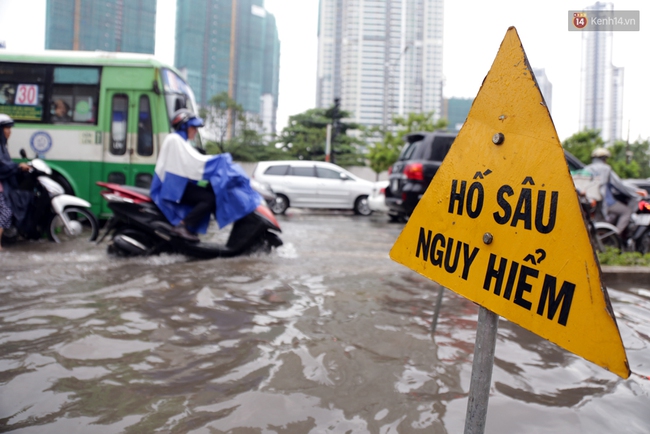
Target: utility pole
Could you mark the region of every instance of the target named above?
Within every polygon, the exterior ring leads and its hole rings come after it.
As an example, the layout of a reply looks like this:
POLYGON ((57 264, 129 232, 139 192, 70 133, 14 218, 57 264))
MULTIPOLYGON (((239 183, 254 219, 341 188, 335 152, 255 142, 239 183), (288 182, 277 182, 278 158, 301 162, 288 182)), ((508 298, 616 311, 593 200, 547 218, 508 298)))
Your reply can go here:
POLYGON ((332 112, 332 123, 331 146, 331 154, 330 161, 335 164, 335 155, 334 146, 336 138, 340 132, 340 98, 334 98, 334 106, 332 112))

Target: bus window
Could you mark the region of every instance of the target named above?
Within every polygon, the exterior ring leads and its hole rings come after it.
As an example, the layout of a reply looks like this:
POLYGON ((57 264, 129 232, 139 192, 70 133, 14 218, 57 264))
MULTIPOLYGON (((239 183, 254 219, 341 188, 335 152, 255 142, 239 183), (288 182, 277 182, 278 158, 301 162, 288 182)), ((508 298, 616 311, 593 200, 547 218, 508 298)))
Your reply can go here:
POLYGON ((50 114, 52 123, 69 122, 95 124, 97 118, 96 114, 99 89, 99 69, 84 67, 55 67, 54 70, 50 114))
POLYGON ((109 183, 113 183, 121 185, 125 185, 126 183, 126 177, 124 173, 120 172, 110 172, 108 176, 107 182, 109 183))
POLYGON ((113 96, 112 104, 111 123, 111 130, 110 153, 116 155, 124 155, 126 152, 127 126, 128 114, 128 96, 124 94, 117 94, 113 96))
POLYGON ((150 103, 148 95, 141 95, 139 103, 138 121, 137 150, 138 155, 145 156, 149 156, 153 155, 153 134, 150 103))
POLYGON ((135 186, 137 187, 149 189, 151 185, 153 177, 150 173, 138 173, 135 178, 135 186))
POLYGON ((43 104, 46 76, 46 68, 42 66, 3 63, 0 67, 0 112, 9 115, 16 121, 41 121, 43 118, 43 104))
POLYGON ((66 96, 59 94, 53 94, 52 102, 50 110, 51 120, 54 123, 64 123, 72 121, 71 106, 72 108, 72 97, 66 96))

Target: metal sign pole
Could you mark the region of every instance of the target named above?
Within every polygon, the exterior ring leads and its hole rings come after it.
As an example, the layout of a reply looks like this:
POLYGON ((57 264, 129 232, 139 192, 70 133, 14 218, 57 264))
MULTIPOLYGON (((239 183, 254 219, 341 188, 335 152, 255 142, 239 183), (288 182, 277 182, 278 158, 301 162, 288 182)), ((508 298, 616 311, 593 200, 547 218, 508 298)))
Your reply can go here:
POLYGON ((497 334, 499 316, 483 307, 479 307, 478 322, 470 387, 464 434, 483 434, 484 432, 487 412, 497 334))
POLYGON ((431 333, 434 334, 436 330, 442 301, 445 288, 441 285, 440 288, 439 292, 437 296, 436 306, 435 308, 431 326, 431 333))

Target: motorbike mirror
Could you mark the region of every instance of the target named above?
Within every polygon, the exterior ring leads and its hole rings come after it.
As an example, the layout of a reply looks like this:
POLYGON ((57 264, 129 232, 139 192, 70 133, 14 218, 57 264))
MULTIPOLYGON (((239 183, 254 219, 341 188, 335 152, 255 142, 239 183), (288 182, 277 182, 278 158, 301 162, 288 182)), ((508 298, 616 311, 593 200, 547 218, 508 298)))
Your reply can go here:
POLYGON ((27 159, 27 155, 25 149, 23 148, 21 148, 19 152, 21 157, 24 159, 27 159))

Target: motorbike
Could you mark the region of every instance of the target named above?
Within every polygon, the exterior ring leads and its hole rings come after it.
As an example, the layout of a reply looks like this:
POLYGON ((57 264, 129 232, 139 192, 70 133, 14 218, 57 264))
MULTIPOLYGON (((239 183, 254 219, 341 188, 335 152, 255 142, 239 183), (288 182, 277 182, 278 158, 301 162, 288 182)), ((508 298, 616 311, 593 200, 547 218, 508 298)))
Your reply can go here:
POLYGON ((101 194, 107 203, 113 214, 107 223, 103 234, 97 242, 99 244, 108 236, 111 240, 107 249, 109 253, 119 256, 146 256, 164 253, 177 253, 199 259, 209 259, 221 257, 231 257, 259 252, 269 252, 283 244, 278 235, 281 231, 279 224, 265 202, 260 204, 255 211, 234 222, 226 243, 200 242, 194 243, 176 235, 171 224, 150 198, 149 190, 136 187, 103 182, 96 182, 102 189, 101 194))
POLYGON ((623 251, 638 252, 642 254, 650 254, 650 202, 642 198, 638 203, 636 210, 631 216, 630 222, 622 234, 619 234, 615 226, 605 222, 596 222, 598 238, 605 247, 612 247, 623 251))
MULTIPOLYGON (((97 238, 99 231, 99 225, 97 219, 90 209, 90 203, 76 196, 65 194, 64 188, 51 178, 52 171, 45 161, 35 158, 27 163, 30 167, 29 171, 24 173, 18 189, 31 192, 32 196, 25 221, 20 227, 12 226, 3 232, 3 242, 10 244, 16 242, 19 236, 25 239, 39 239, 45 236, 51 241, 59 243, 75 239, 85 239, 92 242, 97 238)), ((22 158, 27 159, 26 151, 21 148, 20 153, 22 158)))

